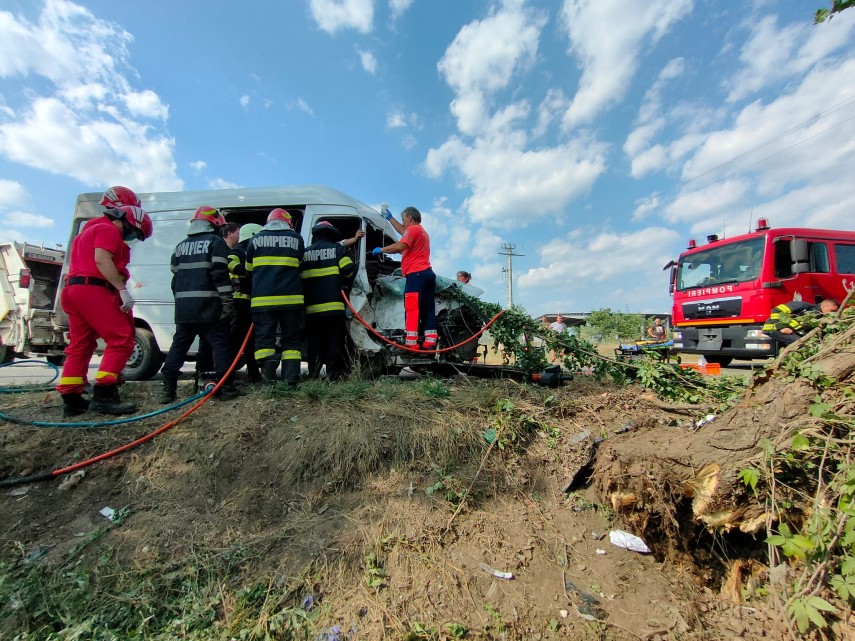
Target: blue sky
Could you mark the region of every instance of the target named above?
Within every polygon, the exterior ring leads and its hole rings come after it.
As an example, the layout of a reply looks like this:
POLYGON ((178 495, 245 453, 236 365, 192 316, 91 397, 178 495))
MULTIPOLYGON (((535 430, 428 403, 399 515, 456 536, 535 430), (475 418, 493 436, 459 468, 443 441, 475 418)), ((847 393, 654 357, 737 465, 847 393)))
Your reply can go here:
POLYGON ((684 248, 688 238, 742 233, 762 214, 775 226, 792 225, 855 229, 855 97, 855 10, 843 12, 824 25, 812 25, 813 10, 830 3, 797 1, 629 0, 311 0, 230 2, 77 0, 0 0, 0 239, 65 244, 75 195, 119 184, 146 191, 309 184, 327 184, 373 206, 387 201, 396 213, 409 204, 420 208, 432 240, 434 269, 447 275, 466 268, 491 302, 507 302, 502 243, 514 243, 514 300, 534 315, 603 308, 644 312, 666 311, 670 306, 664 265, 684 248))

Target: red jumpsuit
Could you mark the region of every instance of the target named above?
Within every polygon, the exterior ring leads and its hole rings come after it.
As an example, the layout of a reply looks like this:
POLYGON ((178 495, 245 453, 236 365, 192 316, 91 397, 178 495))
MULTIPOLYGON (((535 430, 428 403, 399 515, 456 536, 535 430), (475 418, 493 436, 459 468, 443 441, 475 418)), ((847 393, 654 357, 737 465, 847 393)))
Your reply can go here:
POLYGON ((114 265, 126 281, 130 275, 127 268, 130 258, 130 251, 119 230, 108 217, 88 221, 81 233, 71 242, 69 271, 61 296, 62 307, 68 317, 70 341, 65 351, 66 358, 57 390, 62 394, 76 394, 84 392, 90 361, 100 337, 107 344, 94 385, 115 385, 133 350, 134 344, 134 325, 132 313, 121 311, 121 298, 113 286, 108 283, 95 263, 95 249, 100 248, 111 252, 114 265))

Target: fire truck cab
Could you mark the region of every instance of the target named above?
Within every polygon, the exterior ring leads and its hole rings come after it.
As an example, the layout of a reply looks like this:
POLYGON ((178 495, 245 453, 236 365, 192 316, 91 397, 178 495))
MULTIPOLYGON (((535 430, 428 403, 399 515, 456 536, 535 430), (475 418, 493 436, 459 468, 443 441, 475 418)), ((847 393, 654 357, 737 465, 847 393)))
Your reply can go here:
POLYGON ((682 353, 702 354, 707 361, 727 365, 733 359, 760 359, 775 355, 778 349, 774 341, 760 330, 774 306, 794 300, 815 304, 826 298, 842 300, 855 285, 855 232, 804 228, 771 228, 766 218, 759 218, 754 232, 726 239, 708 236, 706 244, 699 246, 693 239, 676 263, 671 263, 672 322, 674 329, 674 348, 682 353))

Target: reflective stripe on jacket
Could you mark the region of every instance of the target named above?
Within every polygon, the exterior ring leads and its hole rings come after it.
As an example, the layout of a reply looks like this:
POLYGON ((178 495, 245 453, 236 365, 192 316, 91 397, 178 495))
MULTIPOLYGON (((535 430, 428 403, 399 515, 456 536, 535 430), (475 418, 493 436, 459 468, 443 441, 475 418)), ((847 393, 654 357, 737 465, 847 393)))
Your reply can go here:
POLYGON ((219 320, 221 313, 220 295, 231 295, 232 288, 229 276, 227 255, 229 247, 220 236, 211 232, 190 235, 176 246, 171 259, 171 269, 173 273, 172 288, 175 300, 175 323, 193 322, 204 323, 213 323, 219 320))
POLYGON ((345 315, 345 306, 341 293, 342 288, 349 286, 355 273, 355 265, 342 245, 323 239, 316 242, 306 248, 301 267, 301 271, 307 315, 345 315))
POLYGON ((281 307, 303 306, 304 300, 299 268, 305 249, 302 237, 291 229, 265 229, 250 238, 247 247, 245 269, 252 276, 251 291, 251 308, 256 309, 267 309, 281 307))
POLYGON ((779 331, 784 328, 790 328, 797 334, 804 334, 805 328, 797 318, 798 317, 810 312, 815 312, 818 310, 817 306, 808 304, 801 301, 793 301, 779 305, 772 309, 770 316, 765 322, 761 330, 765 332, 779 331))
POLYGON ((245 264, 247 248, 250 238, 239 243, 230 250, 228 257, 228 266, 235 299, 240 299, 249 300, 251 297, 252 285, 252 279, 251 275, 247 273, 245 264))

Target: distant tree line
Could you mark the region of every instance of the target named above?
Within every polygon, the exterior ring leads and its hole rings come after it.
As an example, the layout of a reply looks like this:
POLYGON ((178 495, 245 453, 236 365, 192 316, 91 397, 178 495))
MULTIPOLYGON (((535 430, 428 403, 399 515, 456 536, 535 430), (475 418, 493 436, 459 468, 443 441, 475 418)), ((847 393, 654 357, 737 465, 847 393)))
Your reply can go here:
POLYGON ((581 333, 585 337, 598 342, 634 340, 644 337, 645 316, 641 314, 616 312, 607 307, 602 309, 592 310, 581 333))

